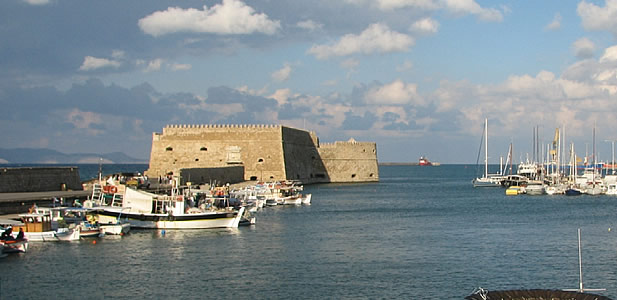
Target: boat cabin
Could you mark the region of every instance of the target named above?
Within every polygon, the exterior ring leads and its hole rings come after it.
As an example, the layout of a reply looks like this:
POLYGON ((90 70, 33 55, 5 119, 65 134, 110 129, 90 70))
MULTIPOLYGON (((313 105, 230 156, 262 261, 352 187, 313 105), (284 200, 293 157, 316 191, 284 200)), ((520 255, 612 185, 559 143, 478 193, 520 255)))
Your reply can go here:
POLYGON ((13 226, 13 230, 17 232, 21 228, 25 232, 44 232, 52 230, 52 217, 47 214, 31 213, 19 215, 23 224, 13 226))

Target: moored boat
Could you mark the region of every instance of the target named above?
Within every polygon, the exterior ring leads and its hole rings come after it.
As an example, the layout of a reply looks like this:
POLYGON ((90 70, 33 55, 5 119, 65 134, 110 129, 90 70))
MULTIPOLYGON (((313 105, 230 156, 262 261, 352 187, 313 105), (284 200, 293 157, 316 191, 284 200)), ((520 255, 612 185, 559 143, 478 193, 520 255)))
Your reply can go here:
POLYGON ((79 240, 80 236, 80 229, 78 226, 74 226, 67 228, 62 228, 52 229, 52 218, 50 214, 38 213, 19 214, 22 223, 18 225, 13 226, 14 230, 18 230, 20 228, 24 231, 24 235, 27 240, 31 242, 65 241, 72 241, 79 240))
POLYGON ((521 188, 522 187, 516 186, 511 186, 507 188, 505 192, 506 195, 518 195, 522 193, 523 192, 521 188))
POLYGON ((582 194, 582 192, 581 190, 577 188, 572 187, 565 190, 565 195, 568 196, 578 196, 582 194))
POLYGON ((185 207, 184 196, 171 196, 154 194, 125 187, 123 198, 122 207, 116 207, 106 206, 96 207, 99 223, 103 224, 110 223, 115 223, 120 219, 126 220, 130 223, 131 227, 140 228, 165 229, 187 229, 210 228, 237 228, 246 207, 235 208, 229 205, 229 201, 224 201, 225 197, 220 203, 210 203, 197 207, 185 207))
POLYGON ((525 193, 529 195, 541 195, 545 194, 545 189, 543 183, 538 181, 530 181, 525 188, 525 193))
POLYGON ((28 241, 25 237, 20 239, 0 240, 0 248, 2 248, 2 251, 0 253, 23 253, 27 252, 28 246, 28 241))

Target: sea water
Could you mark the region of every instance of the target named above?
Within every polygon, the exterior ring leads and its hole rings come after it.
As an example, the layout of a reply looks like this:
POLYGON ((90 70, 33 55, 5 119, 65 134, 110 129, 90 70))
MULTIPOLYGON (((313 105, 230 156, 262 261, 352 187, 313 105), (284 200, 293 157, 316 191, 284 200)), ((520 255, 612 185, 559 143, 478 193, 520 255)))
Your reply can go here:
POLYGON ((109 236, 64 243, 31 243, 28 253, 9 256, 0 260, 0 299, 82 299, 137 298, 160 299, 402 299, 462 299, 478 287, 492 290, 515 289, 577 289, 579 277, 577 229, 581 227, 584 282, 586 288, 607 288, 601 294, 617 300, 617 196, 506 196, 503 188, 473 188, 471 182, 476 173, 475 166, 443 165, 434 167, 406 166, 381 166, 379 183, 349 184, 324 184, 305 186, 305 193, 313 193, 311 206, 271 206, 256 213, 257 225, 232 229, 200 230, 133 230, 126 236, 109 236))

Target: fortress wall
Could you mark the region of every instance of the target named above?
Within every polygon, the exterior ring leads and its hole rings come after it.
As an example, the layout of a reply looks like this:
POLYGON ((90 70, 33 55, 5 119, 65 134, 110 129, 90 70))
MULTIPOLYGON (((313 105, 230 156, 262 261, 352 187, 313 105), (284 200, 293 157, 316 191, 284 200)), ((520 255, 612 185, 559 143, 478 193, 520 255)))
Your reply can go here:
POLYGON ((80 180, 79 172, 77 167, 21 167, 19 168, 0 168, 0 193, 31 192, 60 191, 64 188, 68 190, 84 190, 80 180))
POLYGON ((332 144, 320 144, 319 152, 324 165, 331 182, 368 182, 379 181, 378 163, 376 150, 376 143, 366 142, 356 142, 352 140, 348 142, 336 142, 332 144))
POLYGON ((172 125, 164 128, 162 133, 154 133, 149 168, 145 173, 149 176, 157 176, 171 173, 178 174, 180 169, 221 167, 239 165, 244 166, 246 180, 266 178, 284 178, 284 164, 282 152, 281 126, 267 125, 172 125))
POLYGON ((320 144, 318 138, 314 132, 277 125, 173 125, 164 127, 162 133, 154 133, 149 168, 144 174, 155 177, 171 174, 178 175, 182 169, 221 168, 231 166, 242 166, 244 170, 244 180, 254 180, 267 181, 291 179, 300 180, 305 183, 330 182, 359 182, 379 180, 377 163, 376 144, 351 140, 347 142, 337 142, 330 144, 320 144))
POLYGON ((282 130, 285 167, 287 179, 295 180, 299 180, 304 183, 329 182, 325 169, 320 157, 317 149, 318 141, 316 133, 287 127, 283 127, 282 130), (321 174, 321 176, 316 175, 321 174))

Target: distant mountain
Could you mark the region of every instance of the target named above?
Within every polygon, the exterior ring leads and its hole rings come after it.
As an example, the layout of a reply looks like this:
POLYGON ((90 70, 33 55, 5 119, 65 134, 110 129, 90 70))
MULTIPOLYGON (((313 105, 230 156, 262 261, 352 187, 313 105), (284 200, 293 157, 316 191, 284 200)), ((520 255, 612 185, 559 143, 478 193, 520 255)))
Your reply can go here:
POLYGON ((137 163, 148 163, 148 160, 134 158, 120 152, 116 152, 104 154, 86 153, 65 154, 51 149, 25 148, 6 149, 0 148, 0 163, 8 163, 12 164, 19 163, 32 164, 30 163, 53 164, 84 164, 91 163, 95 164, 102 163, 106 164, 137 163))

